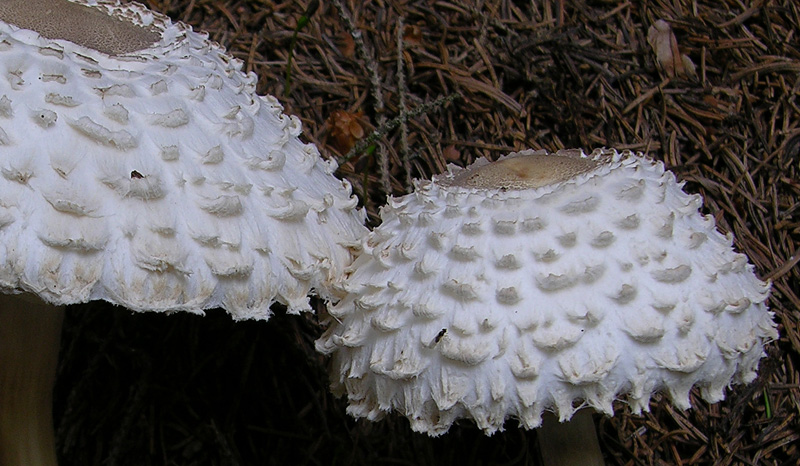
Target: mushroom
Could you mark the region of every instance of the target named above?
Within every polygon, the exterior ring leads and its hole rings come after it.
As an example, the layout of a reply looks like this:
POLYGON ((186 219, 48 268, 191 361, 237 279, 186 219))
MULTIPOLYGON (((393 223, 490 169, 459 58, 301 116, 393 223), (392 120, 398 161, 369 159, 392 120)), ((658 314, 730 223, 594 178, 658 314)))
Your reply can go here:
MULTIPOLYGON (((664 165, 632 152, 567 150, 551 154, 530 151, 511 154, 492 164, 482 158, 466 169, 451 167, 448 174, 416 183, 416 192, 388 202, 381 212, 382 223, 364 240, 364 248, 341 285, 346 297, 329 309, 328 329, 317 342, 317 350, 330 355, 333 392, 348 395, 348 414, 376 421, 394 410, 407 417, 414 431, 440 436, 459 418, 471 419, 488 435, 503 429, 506 419, 515 418, 524 429, 540 428, 544 411, 552 411, 563 424, 584 406, 613 416, 613 401, 624 398, 634 413, 646 412, 654 392, 666 392, 678 409, 690 408, 689 393, 694 386, 708 403, 723 400, 727 385, 753 381, 764 344, 778 336, 766 303, 770 287, 755 276, 747 257, 732 250, 732 237, 719 234, 712 217, 700 215, 701 196, 687 194, 664 165)), ((582 456, 567 464, 604 464, 595 437, 575 439, 551 449, 582 456)), ((539 432, 539 438, 569 439, 571 434, 539 432)), ((578 416, 594 431, 592 420, 582 409, 578 416)))
POLYGON ((3 0, 0 5, 0 287, 5 295, 0 306, 0 465, 55 465, 50 401, 63 306, 100 299, 137 311, 202 313, 205 309, 223 307, 236 319, 268 319, 273 302, 284 304, 290 313, 310 310, 309 292, 332 299, 332 283, 352 260, 352 250, 366 231, 363 213, 347 182, 335 178, 336 161, 321 158, 315 146, 300 141, 301 120, 285 115, 275 97, 256 95, 256 75, 242 72, 242 63, 204 35, 139 5, 100 0, 3 0))

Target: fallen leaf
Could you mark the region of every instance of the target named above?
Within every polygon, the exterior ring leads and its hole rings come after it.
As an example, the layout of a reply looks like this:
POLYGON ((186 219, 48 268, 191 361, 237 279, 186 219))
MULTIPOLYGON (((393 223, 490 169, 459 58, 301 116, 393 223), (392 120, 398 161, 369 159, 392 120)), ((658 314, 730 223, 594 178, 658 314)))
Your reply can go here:
POLYGON ((461 156, 460 151, 457 150, 454 145, 448 145, 443 150, 443 155, 446 161, 450 163, 455 163, 460 161, 461 156))
POLYGON ((328 117, 327 122, 330 129, 331 145, 342 154, 348 153, 358 140, 364 137, 365 133, 361 120, 363 113, 359 111, 355 113, 351 113, 343 110, 336 110, 328 117))
POLYGON ((414 45, 419 45, 422 41, 422 31, 420 27, 416 25, 405 25, 403 29, 403 39, 406 43, 414 45))
POLYGON ((677 41, 670 25, 666 21, 659 19, 648 30, 647 42, 653 50, 656 56, 656 62, 660 69, 669 77, 696 77, 695 71, 696 67, 689 57, 680 53, 677 41))
POLYGON ((345 32, 340 32, 337 36, 336 42, 339 49, 344 56, 348 58, 353 58, 355 54, 355 42, 353 38, 349 33, 345 32))

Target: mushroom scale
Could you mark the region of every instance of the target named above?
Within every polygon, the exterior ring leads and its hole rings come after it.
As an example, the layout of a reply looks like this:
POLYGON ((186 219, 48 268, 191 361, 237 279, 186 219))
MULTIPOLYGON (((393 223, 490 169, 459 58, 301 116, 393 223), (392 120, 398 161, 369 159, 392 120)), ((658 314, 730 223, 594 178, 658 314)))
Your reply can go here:
POLYGON ((242 63, 204 35, 140 5, 108 1, 80 0, 74 5, 99 9, 127 28, 117 36, 77 43, 87 32, 59 40, 59 28, 43 27, 44 35, 0 21, 0 194, 0 287, 6 292, 30 292, 55 305, 102 299, 136 310, 203 312, 206 308, 225 307, 235 319, 268 318, 272 302, 283 302, 291 313, 310 309, 307 296, 312 290, 331 300, 330 285, 352 260, 352 248, 365 232, 364 217, 348 183, 335 178, 336 161, 322 159, 315 146, 300 142, 301 120, 285 114, 275 97, 256 95, 256 75, 242 72, 242 63), (146 47, 133 51, 124 49, 129 37, 146 47))
POLYGON ((663 164, 629 152, 598 150, 588 156, 581 151, 563 151, 550 155, 530 151, 512 154, 492 164, 482 159, 463 171, 456 167, 431 182, 418 182, 414 193, 390 201, 381 212, 382 223, 364 240, 364 248, 341 287, 348 294, 330 310, 329 328, 317 342, 318 351, 331 355, 331 374, 334 392, 348 394, 350 415, 375 420, 394 410, 409 418, 413 430, 440 436, 459 418, 470 418, 488 434, 502 429, 506 418, 516 418, 525 429, 539 427, 545 410, 552 410, 564 422, 582 405, 613 415, 612 401, 624 397, 636 413, 646 410, 655 391, 667 391, 676 407, 689 408, 689 391, 696 386, 708 402, 720 401, 728 384, 752 382, 765 343, 778 335, 766 303, 770 286, 757 278, 745 256, 732 250, 732 237, 719 234, 711 217, 700 215, 701 196, 687 194, 663 164))

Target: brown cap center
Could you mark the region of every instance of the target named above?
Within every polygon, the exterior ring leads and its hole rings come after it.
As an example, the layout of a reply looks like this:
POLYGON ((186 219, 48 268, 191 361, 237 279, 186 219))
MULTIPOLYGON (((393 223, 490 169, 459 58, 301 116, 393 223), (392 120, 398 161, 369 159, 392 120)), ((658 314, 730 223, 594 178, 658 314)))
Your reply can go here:
POLYGON ((125 54, 148 48, 162 37, 155 29, 142 27, 122 18, 110 16, 101 9, 73 3, 66 0, 0 0, 0 20, 24 29, 32 30, 49 39, 56 40, 65 40, 112 56, 125 54))
POLYGON ((598 166, 598 162, 591 159, 579 157, 572 155, 561 155, 570 151, 561 151, 554 154, 546 155, 537 153, 512 157, 475 168, 468 168, 459 172, 450 180, 446 180, 441 183, 447 185, 471 188, 492 189, 504 188, 509 189, 528 189, 537 188, 568 180, 580 174, 590 171, 598 166))

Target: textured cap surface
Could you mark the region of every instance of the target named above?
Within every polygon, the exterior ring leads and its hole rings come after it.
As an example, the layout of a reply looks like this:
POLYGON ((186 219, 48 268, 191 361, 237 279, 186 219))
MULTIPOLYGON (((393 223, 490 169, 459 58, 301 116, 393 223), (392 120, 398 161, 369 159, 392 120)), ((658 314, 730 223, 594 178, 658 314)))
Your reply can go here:
POLYGON ((382 224, 370 234, 343 287, 348 295, 330 310, 329 328, 317 344, 318 350, 331 355, 332 388, 348 395, 350 414, 375 420, 394 410, 408 417, 414 430, 439 436, 458 418, 470 418, 488 434, 502 428, 507 418, 516 418, 525 428, 539 427, 543 410, 552 410, 565 421, 583 404, 613 415, 612 401, 623 397, 636 413, 647 408, 654 391, 665 391, 679 408, 689 408, 689 390, 695 386, 710 403, 721 400, 728 384, 752 381, 765 343, 778 335, 766 306, 769 285, 757 279, 745 256, 733 251, 731 238, 718 233, 712 218, 700 215, 701 196, 686 194, 671 172, 641 155, 602 150, 587 156, 578 150, 545 162, 542 154, 514 153, 493 167, 484 161, 417 185, 415 193, 391 201, 381 212, 382 224), (525 189, 529 163, 579 167, 569 179, 559 173, 550 184, 525 189), (459 181, 474 173, 490 173, 499 188, 459 181))
MULTIPOLYGON (((111 15, 111 10, 96 6, 98 2, 89 2, 95 7, 72 2, 48 0, 3 0, 0 4, 0 20, 24 29, 33 30, 48 39, 62 39, 111 55, 119 55, 147 48, 162 38, 156 29, 145 27, 130 20, 111 15)), ((99 2, 114 7, 115 2, 99 2)))
POLYGON ((458 186, 468 188, 497 189, 522 189, 539 188, 551 184, 565 181, 595 168, 597 164, 594 160, 580 156, 580 152, 566 150, 558 153, 556 157, 550 156, 543 151, 535 152, 527 154, 523 157, 507 157, 490 164, 484 159, 459 172, 450 178, 438 179, 439 184, 445 186, 458 186))
POLYGON ((38 33, 0 22, 0 217, 0 287, 6 292, 31 292, 56 305, 103 299, 135 310, 192 311, 224 306, 235 318, 267 318, 274 300, 285 304, 291 312, 309 309, 307 294, 313 290, 330 298, 330 285, 351 261, 351 248, 365 232, 363 211, 358 210, 348 182, 335 178, 336 162, 322 159, 314 146, 300 142, 300 120, 283 114, 281 105, 272 97, 255 95, 256 76, 241 72, 242 64, 205 36, 137 4, 85 0, 77 3, 93 5, 146 31, 157 31, 158 40, 147 48, 114 56, 65 40, 51 40, 38 33))

